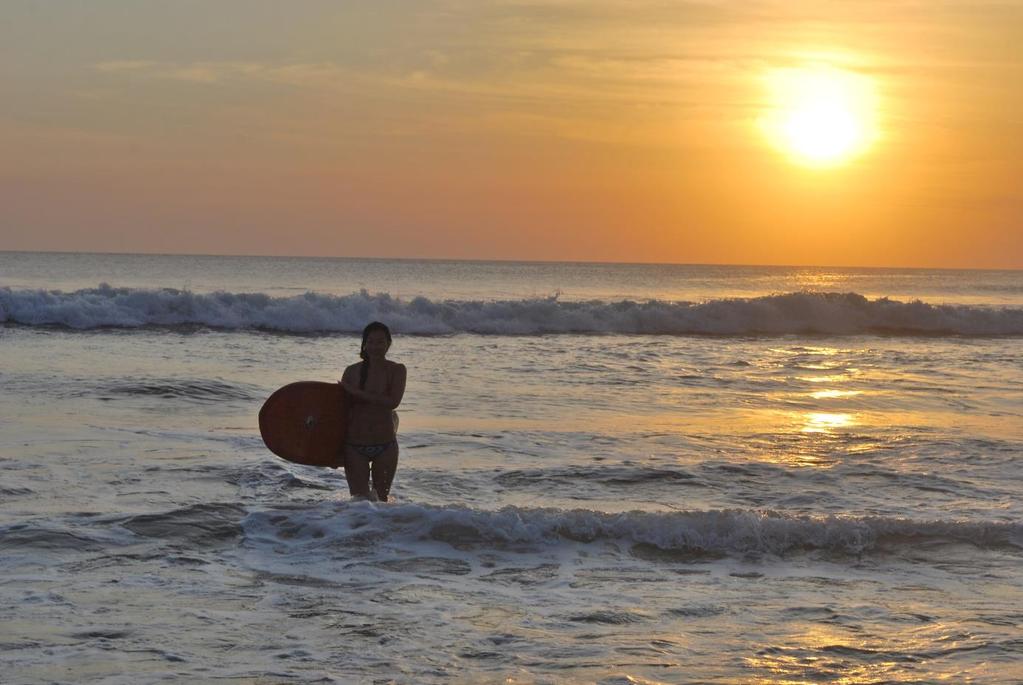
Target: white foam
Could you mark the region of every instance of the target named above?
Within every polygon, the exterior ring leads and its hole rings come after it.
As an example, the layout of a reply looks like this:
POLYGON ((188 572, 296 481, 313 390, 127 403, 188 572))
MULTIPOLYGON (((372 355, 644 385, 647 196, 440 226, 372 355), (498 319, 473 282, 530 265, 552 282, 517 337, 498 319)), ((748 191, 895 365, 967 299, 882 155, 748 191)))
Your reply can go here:
POLYGON ((534 509, 511 507, 492 512, 454 505, 442 507, 413 504, 382 505, 360 502, 328 505, 299 512, 251 512, 242 523, 247 538, 274 545, 317 546, 333 540, 341 543, 357 538, 426 541, 489 546, 608 542, 647 545, 664 551, 703 554, 780 554, 811 550, 850 554, 947 544, 967 544, 982 548, 1023 549, 1023 525, 997 522, 947 521, 920 521, 887 517, 797 516, 762 511, 732 510, 606 513, 588 510, 534 509))
POLYGON ((717 299, 700 303, 663 301, 562 301, 556 297, 495 301, 432 300, 421 297, 406 300, 364 291, 343 296, 312 293, 288 297, 273 297, 258 293, 194 293, 186 290, 116 288, 103 284, 96 288, 70 292, 0 288, 0 322, 34 326, 53 325, 79 329, 156 326, 206 326, 224 329, 256 329, 301 333, 357 333, 368 321, 383 320, 397 333, 430 335, 460 333, 530 335, 557 333, 690 334, 737 335, 814 333, 844 335, 883 333, 906 335, 1023 335, 1023 308, 928 304, 920 301, 904 302, 883 298, 871 300, 859 294, 803 292, 748 298, 717 299))

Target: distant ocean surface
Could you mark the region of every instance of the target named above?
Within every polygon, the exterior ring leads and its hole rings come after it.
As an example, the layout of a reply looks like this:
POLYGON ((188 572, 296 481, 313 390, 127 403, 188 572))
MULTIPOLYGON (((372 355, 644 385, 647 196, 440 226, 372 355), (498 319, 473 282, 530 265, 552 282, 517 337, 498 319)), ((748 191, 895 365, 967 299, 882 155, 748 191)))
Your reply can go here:
POLYGON ((987 271, 0 253, 0 679, 5 683, 673 683, 1023 683, 1023 271, 987 271), (410 369, 399 437, 401 453, 393 503, 349 502, 342 472, 284 463, 261 445, 255 415, 273 389, 296 380, 334 380, 358 355, 358 331, 371 320, 385 321, 396 334, 390 356, 410 369))

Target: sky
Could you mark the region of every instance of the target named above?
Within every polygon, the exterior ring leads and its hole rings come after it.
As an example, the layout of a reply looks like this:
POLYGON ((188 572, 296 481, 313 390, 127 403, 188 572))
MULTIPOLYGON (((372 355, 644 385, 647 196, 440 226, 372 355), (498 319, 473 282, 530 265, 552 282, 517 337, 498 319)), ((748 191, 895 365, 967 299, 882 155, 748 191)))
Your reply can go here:
POLYGON ((1023 268, 1023 15, 1023 0, 748 1, 562 0, 293 0, 3 0, 0 11, 0 250, 29 250, 528 260, 984 268, 1023 268), (808 74, 830 74, 803 108, 846 122, 851 144, 824 162, 799 155, 799 144, 841 147, 841 133, 825 126, 815 143, 793 103, 808 74), (829 84, 842 84, 830 104, 820 105, 829 84))

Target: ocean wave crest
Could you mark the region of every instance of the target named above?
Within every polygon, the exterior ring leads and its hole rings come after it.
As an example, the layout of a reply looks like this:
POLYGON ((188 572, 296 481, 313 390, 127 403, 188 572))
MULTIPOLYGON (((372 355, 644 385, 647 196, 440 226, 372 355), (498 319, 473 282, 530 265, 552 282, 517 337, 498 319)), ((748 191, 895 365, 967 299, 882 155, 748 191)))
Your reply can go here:
POLYGON ((0 289, 0 323, 79 329, 200 326, 222 329, 249 329, 297 333, 354 333, 371 320, 385 320, 396 333, 430 335, 461 333, 511 335, 595 333, 691 335, 876 334, 918 335, 1023 336, 1023 308, 931 304, 919 301, 903 302, 886 298, 870 299, 856 293, 799 292, 748 298, 716 299, 698 303, 660 300, 638 301, 564 301, 554 297, 513 300, 433 300, 423 297, 405 299, 364 291, 342 296, 314 293, 279 298, 259 293, 194 293, 188 290, 115 288, 102 283, 98 288, 69 291, 0 289))
POLYGON ((486 546, 548 545, 560 542, 584 543, 609 542, 630 544, 638 554, 651 555, 721 556, 755 554, 781 555, 817 551, 835 554, 879 553, 944 545, 968 545, 981 549, 1023 551, 1023 526, 1012 522, 924 521, 886 517, 798 516, 765 511, 732 510, 606 513, 588 510, 535 509, 508 507, 494 512, 459 506, 434 506, 411 504, 380 505, 361 502, 302 512, 252 512, 241 522, 247 539, 277 545, 321 545, 333 539, 339 544, 356 544, 363 539, 389 539, 445 542, 460 548, 467 545, 486 546))

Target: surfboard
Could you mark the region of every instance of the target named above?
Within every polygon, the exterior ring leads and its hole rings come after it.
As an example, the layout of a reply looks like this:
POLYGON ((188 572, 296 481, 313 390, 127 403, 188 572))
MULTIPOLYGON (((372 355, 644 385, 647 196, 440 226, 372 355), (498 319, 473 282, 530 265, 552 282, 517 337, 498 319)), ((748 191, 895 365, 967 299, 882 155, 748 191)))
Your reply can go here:
POLYGON ((269 450, 283 459, 300 464, 336 468, 343 466, 343 447, 347 424, 347 405, 343 389, 338 383, 302 381, 289 384, 278 389, 264 402, 259 413, 259 425, 262 439, 269 450))

